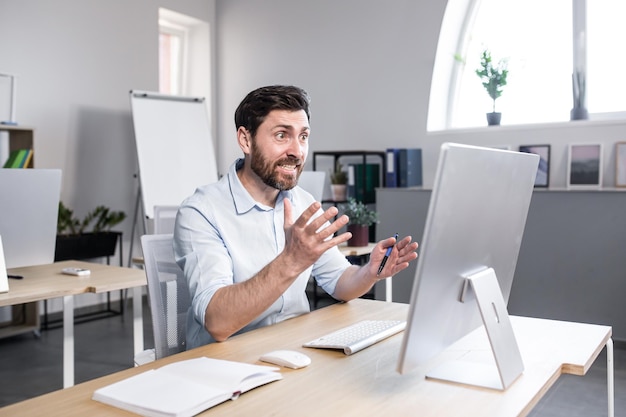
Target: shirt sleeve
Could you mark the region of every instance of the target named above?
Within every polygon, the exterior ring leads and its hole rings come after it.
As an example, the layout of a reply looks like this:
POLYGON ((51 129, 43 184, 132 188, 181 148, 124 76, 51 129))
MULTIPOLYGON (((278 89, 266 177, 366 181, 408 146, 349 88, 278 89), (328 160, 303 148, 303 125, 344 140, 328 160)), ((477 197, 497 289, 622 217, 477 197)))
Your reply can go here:
POLYGON ((337 247, 333 247, 324 253, 314 265, 313 267, 312 274, 321 288, 330 295, 334 296, 336 285, 343 272, 351 265, 345 256, 341 253, 337 247))
POLYGON ((220 235, 220 231, 207 216, 206 210, 202 212, 192 203, 183 203, 178 213, 174 235, 174 248, 177 261, 186 276, 192 300, 192 310, 194 319, 204 327, 206 309, 213 296, 218 289, 233 283, 232 261, 220 235))

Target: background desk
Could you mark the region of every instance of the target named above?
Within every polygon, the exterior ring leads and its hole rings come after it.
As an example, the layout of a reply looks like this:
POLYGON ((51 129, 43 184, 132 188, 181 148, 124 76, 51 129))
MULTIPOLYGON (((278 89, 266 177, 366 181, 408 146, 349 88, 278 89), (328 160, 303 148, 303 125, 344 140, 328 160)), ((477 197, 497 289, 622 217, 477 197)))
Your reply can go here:
POLYGON ((402 333, 350 356, 337 351, 301 348, 303 343, 315 337, 363 319, 405 319, 409 305, 358 299, 345 304, 336 304, 284 322, 233 337, 225 342, 212 344, 90 381, 0 409, 0 416, 37 416, 49 414, 52 410, 59 415, 87 415, 91 416, 132 415, 127 412, 90 400, 94 390, 151 368, 157 368, 171 362, 201 356, 207 356, 256 364, 260 355, 273 349, 293 349, 306 353, 313 360, 309 367, 298 370, 281 369, 284 379, 245 393, 237 401, 228 401, 203 413, 210 416, 257 415, 291 416, 296 415, 364 415, 383 416, 418 415, 426 417, 443 416, 511 416, 526 415, 562 373, 584 375, 610 338, 611 327, 515 317, 513 322, 526 369, 523 375, 505 392, 431 381, 424 378, 425 370, 438 361, 465 355, 469 349, 479 356, 485 354, 486 338, 483 332, 475 332, 426 366, 406 375, 400 375, 395 371, 402 333))
POLYGON ((111 266, 107 265, 77 261, 64 261, 51 264, 28 267, 14 268, 8 270, 9 274, 20 275, 25 278, 19 280, 11 279, 9 283, 9 292, 0 294, 0 306, 7 306, 63 297, 63 374, 64 388, 74 385, 74 309, 73 296, 79 294, 90 293, 102 293, 110 291, 133 288, 134 337, 135 354, 143 350, 143 334, 141 300, 141 287, 146 285, 147 281, 143 270, 111 266), (62 268, 71 266, 91 269, 91 275, 83 277, 65 275, 61 273, 62 268))

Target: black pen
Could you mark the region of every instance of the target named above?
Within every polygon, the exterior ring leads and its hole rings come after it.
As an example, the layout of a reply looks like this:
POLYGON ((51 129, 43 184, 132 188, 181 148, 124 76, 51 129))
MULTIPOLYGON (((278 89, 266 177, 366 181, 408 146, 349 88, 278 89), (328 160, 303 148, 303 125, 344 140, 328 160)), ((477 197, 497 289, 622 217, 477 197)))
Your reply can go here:
MULTIPOLYGON (((393 249, 393 248, 395 244, 389 247, 388 247, 386 252, 380 265, 377 272, 377 276, 379 276, 384 268, 385 265, 393 249)), ((397 232, 394 236, 396 243, 398 238, 398 234, 397 232)))
POLYGON ((7 278, 12 279, 23 279, 23 276, 19 275, 9 275, 11 274, 7 275, 7 278))

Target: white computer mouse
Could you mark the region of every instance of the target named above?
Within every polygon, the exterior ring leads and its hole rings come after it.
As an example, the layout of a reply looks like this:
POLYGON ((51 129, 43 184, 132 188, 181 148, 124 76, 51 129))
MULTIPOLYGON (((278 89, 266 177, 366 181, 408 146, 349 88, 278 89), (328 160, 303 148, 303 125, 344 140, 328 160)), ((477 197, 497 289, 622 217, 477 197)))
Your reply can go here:
POLYGON ((308 356, 297 351, 287 350, 274 350, 276 351, 269 352, 261 356, 260 359, 261 361, 271 363, 280 366, 296 369, 302 368, 307 366, 311 363, 311 359, 308 356))

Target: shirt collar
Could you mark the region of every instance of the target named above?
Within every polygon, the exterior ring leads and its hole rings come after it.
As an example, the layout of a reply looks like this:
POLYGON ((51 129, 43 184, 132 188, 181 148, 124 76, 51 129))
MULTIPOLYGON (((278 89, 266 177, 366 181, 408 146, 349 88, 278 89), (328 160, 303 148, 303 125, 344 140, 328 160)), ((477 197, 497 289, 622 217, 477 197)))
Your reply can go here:
MULTIPOLYGON (((250 211, 255 206, 262 210, 267 211, 272 209, 255 201, 242 184, 237 174, 237 170, 243 166, 244 160, 245 159, 239 158, 230 166, 228 174, 228 180, 237 213, 240 214, 250 211)), ((286 191, 281 191, 277 198, 277 207, 282 205, 282 199, 286 197, 290 199, 293 203, 293 195, 290 189, 286 191)))

